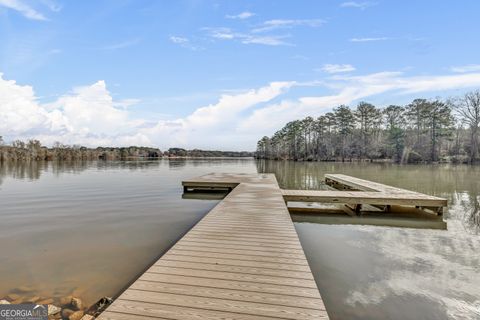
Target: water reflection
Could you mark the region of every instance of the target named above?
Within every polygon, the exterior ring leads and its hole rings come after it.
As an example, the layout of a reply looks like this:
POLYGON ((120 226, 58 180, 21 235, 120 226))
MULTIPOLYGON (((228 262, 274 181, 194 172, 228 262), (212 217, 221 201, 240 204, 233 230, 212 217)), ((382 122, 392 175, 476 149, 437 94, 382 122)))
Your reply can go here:
POLYGON ((319 171, 318 163, 308 162, 279 161, 260 160, 256 162, 258 172, 265 173, 275 173, 279 185, 286 189, 326 189, 324 182, 323 175, 325 171, 330 172, 331 168, 328 163, 321 163, 323 171, 319 171))
POLYGON ((144 160, 116 161, 86 161, 82 160, 74 161, 39 161, 19 162, 9 161, 0 163, 0 185, 5 178, 35 180, 40 179, 43 172, 48 172, 58 177, 64 174, 79 174, 87 170, 96 170, 100 171, 116 169, 143 170, 158 168, 162 166, 166 166, 171 169, 181 169, 187 166, 192 167, 210 167, 212 168, 225 165, 240 168, 244 168, 248 171, 254 169, 252 166, 254 162, 251 158, 225 159, 219 158, 217 159, 178 159, 164 160, 160 159, 144 160))
POLYGON ((5 177, 10 177, 14 179, 20 179, 35 180, 40 179, 43 172, 49 172, 58 177, 64 174, 79 174, 85 171, 94 169, 99 170, 124 169, 137 170, 158 167, 162 164, 162 160, 149 160, 127 161, 89 161, 80 160, 76 161, 43 161, 15 162, 9 161, 0 163, 0 185, 5 177))
POLYGON ((455 192, 453 196, 454 201, 451 202, 450 209, 450 213, 451 215, 456 213, 458 215, 457 219, 461 219, 459 220, 462 221, 464 228, 470 232, 478 235, 480 232, 480 196, 474 193, 470 192, 455 192))
POLYGON ((76 291, 89 303, 104 295, 115 295, 127 283, 166 250, 197 221, 216 204, 218 200, 182 199, 181 180, 211 172, 274 172, 282 188, 322 189, 324 173, 342 173, 443 197, 449 199, 449 208, 444 216, 448 223, 448 231, 304 223, 295 223, 313 272, 332 319, 480 319, 480 258, 479 253, 480 167, 443 165, 439 166, 416 165, 402 166, 362 163, 312 163, 241 160, 199 160, 171 160, 111 162, 55 162, 9 163, 0 165, 0 291, 0 296, 17 286, 32 285, 39 288, 38 295, 56 297, 76 291))
POLYGON ((187 163, 186 159, 177 159, 173 160, 169 160, 168 163, 170 168, 180 168, 184 167, 187 163))
POLYGON ((171 163, 167 160, 138 161, 52 162, 30 162, 4 163, 0 165, 0 250, 0 299, 13 289, 22 286, 33 286, 35 295, 55 298, 74 293, 82 298, 87 304, 95 302, 101 297, 115 295, 171 246, 217 203, 219 199, 205 200, 182 200, 181 180, 212 172, 257 172, 252 160, 238 161, 218 160, 214 162, 191 160, 171 163))
POLYGON ((47 165, 45 162, 40 162, 37 161, 33 162, 4 162, 0 163, 0 184, 2 183, 3 179, 7 176, 11 177, 15 179, 24 179, 35 180, 40 178, 42 169, 47 165))
POLYGON ((311 223, 296 223, 297 230, 316 280, 332 319, 480 319, 480 257, 477 252, 480 245, 479 228, 480 168, 475 166, 427 165, 400 166, 388 164, 352 163, 306 163, 263 161, 257 163, 258 171, 275 173, 281 186, 287 188, 324 189, 323 180, 324 173, 341 173, 447 198, 450 206, 444 216, 448 224, 447 231, 348 225, 326 225, 311 223))
POLYGON ((403 166, 385 163, 352 163, 273 161, 266 160, 257 162, 257 171, 275 173, 280 186, 289 189, 327 189, 323 182, 325 173, 341 173, 365 179, 437 196, 447 198, 449 202, 449 209, 445 214, 445 218, 461 221, 469 232, 478 233, 480 229, 480 167, 463 165, 407 165, 403 166))

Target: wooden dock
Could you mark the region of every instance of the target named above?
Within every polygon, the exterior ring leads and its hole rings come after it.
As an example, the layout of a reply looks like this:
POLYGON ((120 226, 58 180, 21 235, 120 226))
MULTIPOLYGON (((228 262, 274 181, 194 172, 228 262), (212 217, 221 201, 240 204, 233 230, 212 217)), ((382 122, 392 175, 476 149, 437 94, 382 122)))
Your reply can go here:
POLYGON ((345 204, 344 210, 347 214, 354 215, 359 213, 363 205, 370 205, 381 209, 388 212, 392 206, 408 206, 413 207, 439 215, 443 215, 443 208, 447 206, 447 200, 445 199, 378 183, 349 176, 341 174, 325 174, 325 181, 326 184, 338 190, 281 190, 285 201, 332 203, 345 204))
POLYGON ((185 192, 194 191, 224 190, 230 193, 178 242, 112 303, 97 319, 106 320, 181 319, 214 319, 218 320, 235 319, 328 319, 328 315, 307 261, 286 205, 288 201, 324 202, 345 204, 347 213, 356 214, 363 204, 387 209, 392 205, 412 206, 429 209, 440 215, 447 200, 344 175, 326 175, 326 183, 338 190, 281 190, 273 174, 209 174, 182 183, 185 192))
POLYGON ((183 183, 184 189, 224 189, 232 191, 176 244, 125 291, 97 318, 105 320, 181 319, 233 319, 328 319, 327 313, 278 185, 273 174, 209 174, 183 183))

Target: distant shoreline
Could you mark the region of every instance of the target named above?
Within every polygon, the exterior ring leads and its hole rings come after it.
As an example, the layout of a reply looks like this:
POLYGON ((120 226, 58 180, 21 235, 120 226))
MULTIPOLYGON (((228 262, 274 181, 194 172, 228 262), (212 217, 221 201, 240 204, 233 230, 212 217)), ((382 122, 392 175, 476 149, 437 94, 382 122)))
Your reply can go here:
POLYGON ((0 162, 9 161, 47 161, 58 160, 62 161, 79 160, 114 160, 141 159, 157 159, 170 158, 174 159, 205 158, 244 158, 248 157, 253 158, 256 153, 248 151, 230 151, 208 150, 195 149, 189 150, 181 148, 170 148, 166 151, 162 151, 158 148, 136 146, 124 147, 104 147, 90 148, 74 145, 73 146, 57 143, 50 147, 42 146, 39 140, 30 140, 26 142, 20 141, 15 141, 10 145, 3 145, 0 138, 0 162))

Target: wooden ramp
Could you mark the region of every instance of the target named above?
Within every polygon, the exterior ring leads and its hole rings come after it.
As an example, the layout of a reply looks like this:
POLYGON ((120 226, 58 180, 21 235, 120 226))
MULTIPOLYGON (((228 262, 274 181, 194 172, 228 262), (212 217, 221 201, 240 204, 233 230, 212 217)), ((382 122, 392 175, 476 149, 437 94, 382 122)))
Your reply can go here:
POLYGON ((223 319, 328 319, 327 313, 308 264, 281 192, 274 175, 270 174, 251 175, 241 174, 209 174, 183 183, 185 190, 217 188, 233 190, 175 245, 112 303, 98 319, 122 320, 161 319, 223 319))
POLYGON ((447 206, 447 199, 436 197, 416 192, 390 186, 349 176, 341 174, 325 174, 325 180, 326 184, 340 191, 332 190, 283 190, 281 191, 285 201, 312 202, 335 203, 346 204, 346 213, 353 214, 358 213, 363 205, 370 205, 381 208, 387 212, 391 206, 409 206, 430 211, 438 215, 442 215, 443 208, 447 206))

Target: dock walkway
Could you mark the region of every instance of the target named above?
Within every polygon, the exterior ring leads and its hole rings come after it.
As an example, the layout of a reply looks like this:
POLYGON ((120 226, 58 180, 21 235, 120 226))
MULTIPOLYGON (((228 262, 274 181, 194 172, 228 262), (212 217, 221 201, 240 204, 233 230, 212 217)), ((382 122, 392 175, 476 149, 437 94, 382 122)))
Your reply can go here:
POLYGON ((352 214, 358 213, 362 205, 370 205, 380 207, 387 212, 392 205, 401 206, 409 206, 430 211, 438 215, 443 215, 443 208, 447 206, 447 200, 445 199, 378 183, 349 176, 341 174, 325 174, 325 183, 338 190, 281 190, 283 196, 285 201, 310 202, 336 203, 345 204, 347 213, 352 214))
POLYGON ((97 319, 106 320, 183 319, 245 320, 256 319, 262 320, 275 319, 328 319, 328 315, 307 261, 286 205, 288 201, 343 203, 348 214, 355 215, 364 204, 388 209, 391 205, 412 206, 430 210, 440 215, 448 200, 340 174, 326 174, 326 184, 338 190, 281 190, 273 174, 208 174, 182 183, 185 191, 196 190, 225 190, 232 191, 179 241, 124 292, 97 319))
POLYGON ((194 188, 224 188, 233 190, 177 243, 111 304, 97 319, 108 320, 181 319, 245 319, 328 319, 327 313, 283 198, 282 193, 273 174, 209 174, 183 183, 185 189, 194 188))

